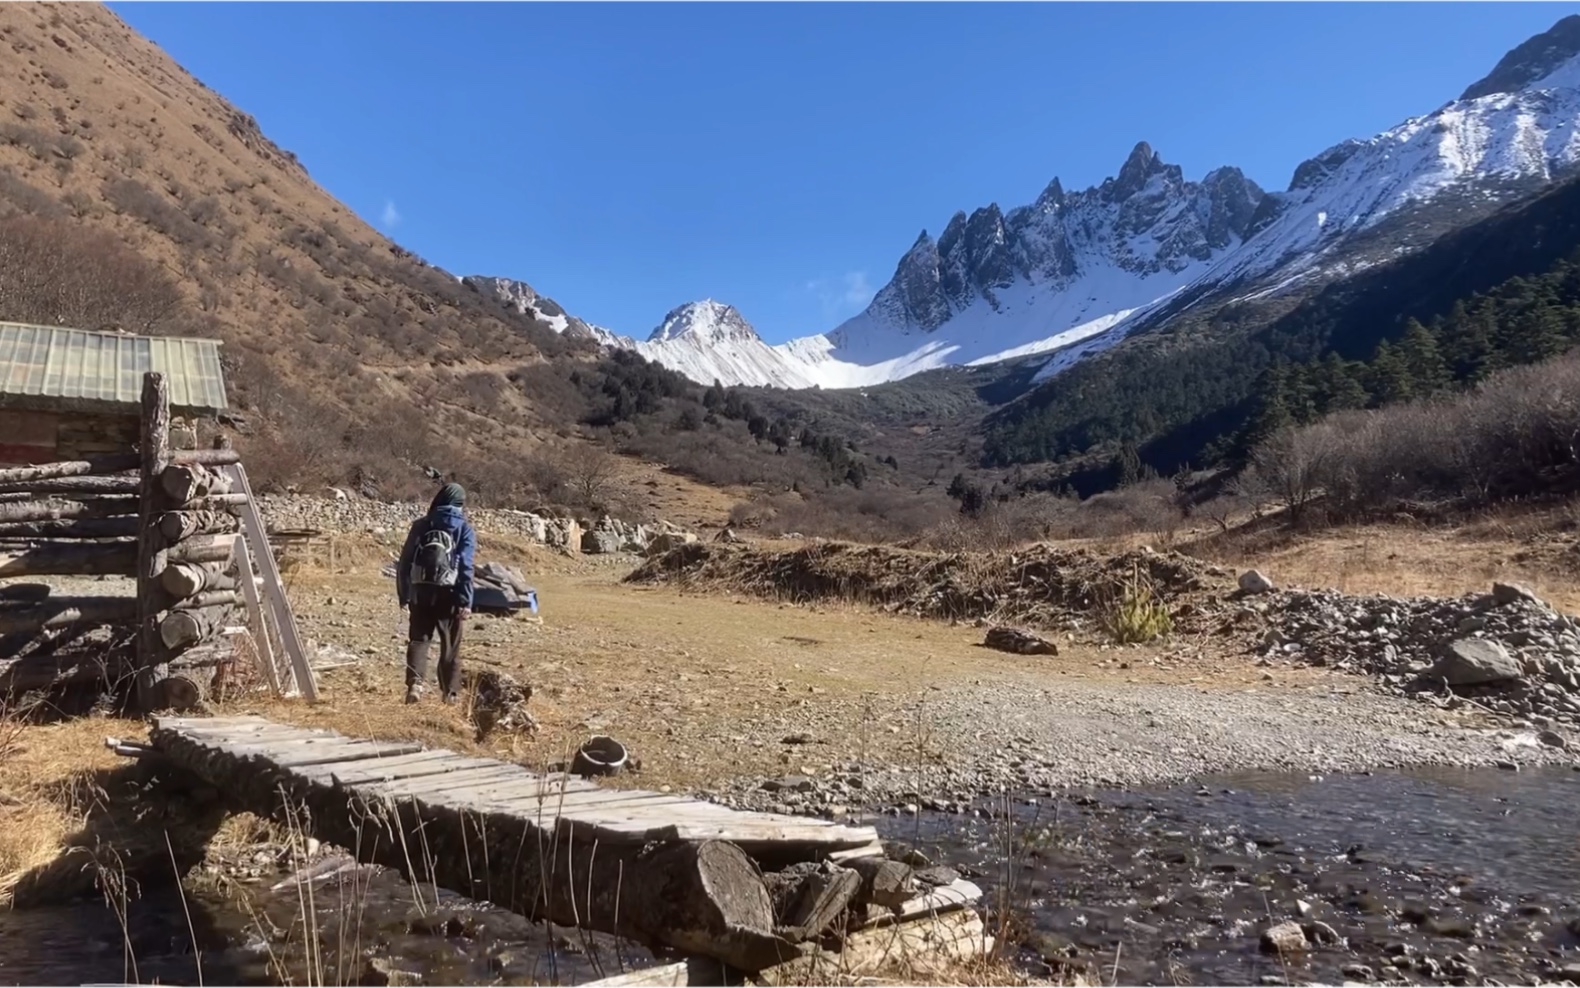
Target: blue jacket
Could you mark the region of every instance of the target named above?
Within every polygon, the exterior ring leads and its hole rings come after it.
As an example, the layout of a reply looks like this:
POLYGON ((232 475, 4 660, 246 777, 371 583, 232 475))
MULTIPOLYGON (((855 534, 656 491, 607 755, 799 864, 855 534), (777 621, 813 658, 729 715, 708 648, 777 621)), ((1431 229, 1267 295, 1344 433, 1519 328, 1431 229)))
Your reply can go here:
POLYGON ((440 505, 413 523, 406 538, 397 568, 397 595, 402 606, 409 603, 409 574, 418 539, 429 527, 431 521, 437 527, 451 533, 458 548, 458 570, 455 590, 457 607, 472 608, 474 591, 474 559, 476 547, 475 532, 459 507, 448 505, 440 505))

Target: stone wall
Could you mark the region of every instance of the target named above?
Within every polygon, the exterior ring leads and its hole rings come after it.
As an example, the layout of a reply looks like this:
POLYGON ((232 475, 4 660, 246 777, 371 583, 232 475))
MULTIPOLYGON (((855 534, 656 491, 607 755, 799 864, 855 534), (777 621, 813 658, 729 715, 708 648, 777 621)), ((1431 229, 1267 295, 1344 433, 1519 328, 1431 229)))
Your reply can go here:
MULTIPOLYGON (((675 540, 692 541, 696 536, 664 521, 652 526, 626 523, 606 516, 596 521, 505 509, 468 509, 468 515, 481 532, 523 538, 570 553, 646 553, 656 538, 661 545, 672 545, 675 540)), ((415 502, 382 502, 349 495, 335 498, 300 495, 261 495, 257 501, 270 531, 310 529, 338 533, 403 534, 412 522, 424 514, 427 504, 415 502)))

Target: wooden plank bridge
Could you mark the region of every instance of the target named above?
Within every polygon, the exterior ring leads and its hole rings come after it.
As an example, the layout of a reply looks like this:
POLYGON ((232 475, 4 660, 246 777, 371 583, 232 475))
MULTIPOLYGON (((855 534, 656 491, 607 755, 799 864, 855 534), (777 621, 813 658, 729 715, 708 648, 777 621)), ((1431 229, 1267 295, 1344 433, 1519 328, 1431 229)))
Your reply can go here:
POLYGON ((926 885, 906 865, 886 860, 875 829, 787 815, 740 811, 684 796, 604 787, 588 780, 406 742, 350 738, 326 729, 299 728, 249 716, 217 718, 156 717, 150 743, 157 753, 228 793, 234 806, 284 821, 307 834, 349 849, 361 860, 393 867, 415 882, 436 885, 555 923, 612 933, 686 956, 709 958, 740 972, 757 972, 804 960, 857 933, 953 914, 941 946, 955 954, 979 952, 986 944, 973 906, 982 892, 968 881, 926 885))

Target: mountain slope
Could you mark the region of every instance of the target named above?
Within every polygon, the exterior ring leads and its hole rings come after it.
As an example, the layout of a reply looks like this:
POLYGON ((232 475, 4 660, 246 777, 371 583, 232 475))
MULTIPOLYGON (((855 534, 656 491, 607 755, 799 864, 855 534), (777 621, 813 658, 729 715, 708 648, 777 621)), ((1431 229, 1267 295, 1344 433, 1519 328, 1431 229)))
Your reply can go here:
MULTIPOLYGON (((596 346, 557 334, 538 317, 522 315, 404 251, 315 184, 295 156, 269 142, 249 115, 217 96, 101 5, 0 5, 0 48, 10 61, 0 77, 0 217, 28 217, 28 234, 75 244, 74 233, 92 232, 90 250, 114 254, 123 270, 147 264, 176 285, 177 302, 154 321, 127 326, 140 330, 221 338, 232 400, 249 428, 239 439, 260 482, 349 483, 354 477, 389 494, 425 483, 419 464, 463 472, 485 489, 502 453, 575 443, 579 426, 554 403, 507 380, 517 367, 551 364, 573 367, 598 358, 596 346)), ((13 292, 0 318, 50 322, 86 319, 101 308, 31 307, 13 292)), ((116 285, 96 284, 76 287, 113 297, 116 285)), ((75 269, 64 264, 53 274, 70 280, 75 269)))
MULTIPOLYGON (((1231 324, 1233 310, 1217 313, 1198 339, 1167 333, 1143 334, 1096 360, 1074 367, 988 417, 987 456, 993 464, 1030 463, 1095 453, 1106 456, 1126 442, 1138 445, 1143 462, 1167 474, 1186 464, 1201 468, 1223 453, 1254 412, 1259 377, 1274 363, 1312 365, 1331 354, 1345 361, 1371 360, 1380 342, 1400 340, 1412 319, 1425 323, 1474 306, 1476 295, 1550 272, 1567 261, 1580 260, 1580 177, 1532 200, 1518 204, 1443 237, 1426 248, 1331 285, 1274 320, 1238 332, 1231 324)), ((1099 458, 1096 472, 1078 483, 1087 493, 1113 480, 1102 474, 1107 462, 1099 458)), ((1488 327, 1489 339, 1520 327, 1488 327)))

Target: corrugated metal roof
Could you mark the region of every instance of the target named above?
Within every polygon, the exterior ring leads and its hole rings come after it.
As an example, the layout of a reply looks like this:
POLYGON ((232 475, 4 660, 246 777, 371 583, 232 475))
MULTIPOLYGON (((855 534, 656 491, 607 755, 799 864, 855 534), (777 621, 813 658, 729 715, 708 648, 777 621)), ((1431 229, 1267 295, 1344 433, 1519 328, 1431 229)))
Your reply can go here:
POLYGON ((148 371, 163 372, 169 383, 172 410, 182 414, 211 414, 228 408, 217 340, 156 337, 0 322, 0 406, 106 411, 140 407, 143 374, 148 371))

